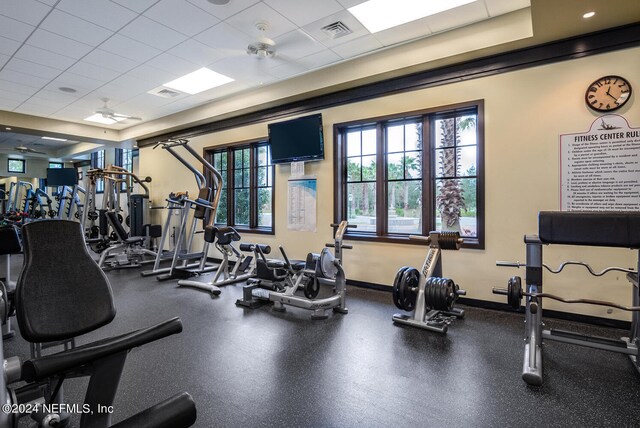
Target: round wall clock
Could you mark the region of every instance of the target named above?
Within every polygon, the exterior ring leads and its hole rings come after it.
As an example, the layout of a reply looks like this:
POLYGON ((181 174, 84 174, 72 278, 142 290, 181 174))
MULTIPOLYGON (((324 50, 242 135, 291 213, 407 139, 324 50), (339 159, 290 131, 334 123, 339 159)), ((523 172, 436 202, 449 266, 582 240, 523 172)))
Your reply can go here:
POLYGON ((615 110, 621 107, 628 102, 632 92, 631 86, 625 78, 618 76, 612 75, 602 77, 590 84, 585 95, 585 99, 587 106, 596 111, 601 112, 607 112, 615 110))

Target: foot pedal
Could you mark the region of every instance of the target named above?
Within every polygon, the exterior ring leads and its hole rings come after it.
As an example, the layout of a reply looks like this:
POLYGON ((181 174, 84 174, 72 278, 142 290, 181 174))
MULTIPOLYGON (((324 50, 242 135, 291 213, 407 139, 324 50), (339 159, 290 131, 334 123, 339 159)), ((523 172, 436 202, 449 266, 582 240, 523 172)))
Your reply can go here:
POLYGON ((239 266, 238 269, 238 271, 243 272, 245 272, 249 266, 253 259, 253 256, 248 256, 244 258, 242 262, 239 266))

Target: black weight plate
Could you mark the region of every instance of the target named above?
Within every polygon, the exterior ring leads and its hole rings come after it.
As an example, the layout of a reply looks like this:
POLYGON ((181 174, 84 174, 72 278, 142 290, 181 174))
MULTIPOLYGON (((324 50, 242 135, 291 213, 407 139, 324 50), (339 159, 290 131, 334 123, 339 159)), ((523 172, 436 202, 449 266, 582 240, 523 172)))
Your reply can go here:
POLYGON ((438 282, 437 293, 437 305, 436 309, 441 310, 446 310, 446 278, 440 278, 438 282))
POLYGON ((399 269, 395 277, 392 289, 393 302, 398 309, 404 310, 400 304, 399 289, 401 280, 403 275, 406 270, 411 267, 405 266, 399 269))
POLYGON ((431 308, 432 306, 433 300, 432 295, 433 289, 433 281, 434 277, 430 277, 426 280, 424 293, 425 299, 425 304, 427 308, 431 308))
POLYGON ((118 221, 122 224, 124 220, 123 216, 119 213, 118 212, 117 217, 118 221))
POLYGON ((400 303, 405 311, 414 311, 417 298, 417 291, 420 278, 420 274, 416 268, 410 268, 403 272, 402 278, 400 284, 399 291, 400 303))
POLYGON ((130 227, 130 216, 126 216, 125 220, 125 224, 129 227, 130 227))
POLYGON ((522 287, 521 278, 518 276, 514 276, 509 279, 508 284, 508 303, 511 307, 515 309, 519 309, 521 305, 522 293, 522 287))
POLYGON ((456 293, 455 295, 455 285, 452 279, 447 278, 445 283, 445 287, 446 299, 445 298, 446 305, 446 309, 447 311, 451 311, 453 309, 453 305, 455 300, 456 293))
POLYGON ((315 277, 313 278, 307 278, 307 280, 303 288, 304 294, 307 298, 312 299, 316 298, 319 293, 320 288, 319 283, 319 281, 315 277))

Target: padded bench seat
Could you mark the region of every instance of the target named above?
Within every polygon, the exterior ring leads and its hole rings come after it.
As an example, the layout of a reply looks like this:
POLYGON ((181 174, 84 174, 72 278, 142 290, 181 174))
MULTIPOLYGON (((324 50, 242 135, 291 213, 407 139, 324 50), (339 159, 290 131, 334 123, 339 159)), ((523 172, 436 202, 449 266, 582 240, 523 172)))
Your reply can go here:
POLYGON ((539 223, 538 234, 541 242, 547 244, 558 244, 634 248, 640 248, 640 212, 572 212, 540 211, 539 216, 539 223))

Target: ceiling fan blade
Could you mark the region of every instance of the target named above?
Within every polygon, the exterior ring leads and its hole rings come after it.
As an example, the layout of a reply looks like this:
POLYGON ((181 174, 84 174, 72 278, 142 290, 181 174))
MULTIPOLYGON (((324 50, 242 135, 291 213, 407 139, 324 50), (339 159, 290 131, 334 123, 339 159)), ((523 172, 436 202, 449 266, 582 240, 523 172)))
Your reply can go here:
POLYGON ((113 118, 125 119, 138 120, 142 120, 142 118, 140 117, 126 115, 118 113, 114 113, 110 115, 113 118))

